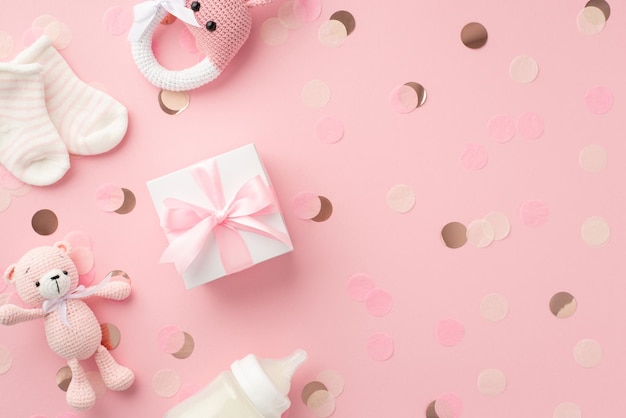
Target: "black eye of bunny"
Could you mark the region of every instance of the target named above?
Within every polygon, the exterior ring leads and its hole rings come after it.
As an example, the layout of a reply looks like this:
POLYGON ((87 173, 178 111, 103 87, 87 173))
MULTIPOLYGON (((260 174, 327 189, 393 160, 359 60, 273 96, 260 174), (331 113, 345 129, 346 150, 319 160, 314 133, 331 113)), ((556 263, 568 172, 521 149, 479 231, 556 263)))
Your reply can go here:
POLYGON ((65 270, 61 272, 65 275, 68 275, 68 272, 65 270))
POLYGON ((217 26, 217 24, 213 21, 208 21, 206 24, 206 29, 210 32, 212 32, 216 30, 217 26))
POLYGON ((190 6, 191 10, 195 11, 193 12, 198 12, 200 9, 201 4, 197 1, 193 1, 190 6))
POLYGON ((40 286, 40 282, 38 280, 35 284, 36 287, 39 287, 40 286))

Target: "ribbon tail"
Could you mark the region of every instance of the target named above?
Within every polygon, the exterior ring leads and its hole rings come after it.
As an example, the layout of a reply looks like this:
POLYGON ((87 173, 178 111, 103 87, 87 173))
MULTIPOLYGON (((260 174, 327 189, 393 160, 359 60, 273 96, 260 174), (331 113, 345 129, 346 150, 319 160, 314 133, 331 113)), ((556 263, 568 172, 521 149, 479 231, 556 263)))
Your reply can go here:
POLYGON ((237 229, 258 234, 270 238, 277 240, 288 246, 292 247, 291 241, 288 234, 272 227, 256 219, 248 216, 231 219, 227 221, 232 227, 237 229))
POLYGON ((229 274, 237 272, 249 267, 254 264, 251 254, 245 242, 241 236, 237 231, 225 226, 218 226, 215 230, 217 245, 221 262, 225 272, 229 274))
POLYGON ((66 300, 62 301, 60 306, 59 309, 59 315, 62 322, 69 328, 70 326, 67 315, 67 305, 66 300))
POLYGON ((183 234, 173 239, 163 253, 160 259, 160 263, 174 263, 179 274, 183 274, 201 252, 208 237, 216 224, 214 216, 203 220, 194 227, 183 234))

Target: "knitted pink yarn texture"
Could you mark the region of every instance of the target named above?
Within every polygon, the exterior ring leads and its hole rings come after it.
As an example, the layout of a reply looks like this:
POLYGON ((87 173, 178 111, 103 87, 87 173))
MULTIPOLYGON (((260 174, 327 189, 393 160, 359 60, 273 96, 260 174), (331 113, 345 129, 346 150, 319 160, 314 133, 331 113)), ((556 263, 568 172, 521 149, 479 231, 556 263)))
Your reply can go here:
POLYGON ((222 71, 246 41, 250 33, 252 22, 250 10, 243 0, 214 0, 194 1, 186 0, 186 6, 195 10, 195 16, 200 26, 186 25, 195 38, 197 47, 205 55, 222 71), (211 31, 212 27, 216 28, 211 31))
POLYGON ((71 248, 68 243, 59 242, 51 246, 38 247, 29 251, 15 264, 8 267, 4 276, 7 282, 15 284, 17 293, 24 302, 34 308, 26 309, 10 304, 0 306, 0 324, 11 325, 28 320, 43 318, 46 338, 51 349, 58 355, 66 360, 72 372, 72 379, 67 389, 66 398, 68 404, 74 409, 83 410, 91 408, 96 401, 95 392, 78 361, 94 356, 105 384, 111 390, 124 390, 131 386, 135 377, 131 370, 118 364, 101 343, 102 335, 100 324, 91 309, 82 299, 91 296, 97 296, 115 300, 127 299, 131 291, 129 282, 105 280, 94 287, 86 289, 78 284, 78 272, 70 256, 71 248))

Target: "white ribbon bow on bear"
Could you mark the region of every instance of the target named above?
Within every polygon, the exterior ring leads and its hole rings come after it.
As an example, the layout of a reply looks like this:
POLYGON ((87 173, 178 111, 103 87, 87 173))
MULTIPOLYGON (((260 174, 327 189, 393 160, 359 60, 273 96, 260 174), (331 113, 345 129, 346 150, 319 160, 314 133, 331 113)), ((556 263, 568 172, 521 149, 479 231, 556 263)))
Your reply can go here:
POLYGON ((201 27, 194 15, 193 11, 185 6, 185 0, 150 0, 135 5, 133 8, 134 18, 134 23, 130 30, 128 37, 128 41, 135 42, 139 40, 155 17, 162 8, 184 22, 197 27, 201 27))
POLYGON ((43 309, 44 313, 48 314, 53 311, 59 309, 59 315, 61 320, 67 327, 71 327, 67 317, 67 299, 79 299, 87 297, 95 293, 104 286, 110 282, 112 274, 109 273, 101 282, 94 286, 87 288, 83 285, 78 286, 77 288, 58 298, 46 300, 43 304, 43 309))

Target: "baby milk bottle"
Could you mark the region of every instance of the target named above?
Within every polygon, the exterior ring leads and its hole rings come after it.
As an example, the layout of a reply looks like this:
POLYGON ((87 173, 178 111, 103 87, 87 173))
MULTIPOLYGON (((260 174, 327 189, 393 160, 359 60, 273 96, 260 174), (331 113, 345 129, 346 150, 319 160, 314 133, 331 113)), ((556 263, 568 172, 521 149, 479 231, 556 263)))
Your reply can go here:
POLYGON ((208 385, 167 412, 164 418, 280 418, 283 412, 290 408, 290 401, 287 395, 291 385, 291 379, 298 366, 306 360, 307 355, 304 350, 297 350, 288 357, 281 359, 258 359, 255 355, 251 354, 240 360, 233 362, 229 370, 222 373, 208 385))

